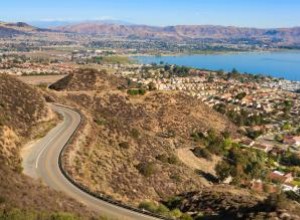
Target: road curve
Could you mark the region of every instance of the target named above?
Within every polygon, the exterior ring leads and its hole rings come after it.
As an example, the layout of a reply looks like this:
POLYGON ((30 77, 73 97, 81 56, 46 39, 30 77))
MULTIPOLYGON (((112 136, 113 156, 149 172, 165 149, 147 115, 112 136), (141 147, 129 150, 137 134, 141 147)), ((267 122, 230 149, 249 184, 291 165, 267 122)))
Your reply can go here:
POLYGON ((81 117, 79 113, 68 108, 56 105, 51 105, 51 108, 63 116, 64 120, 48 133, 46 137, 35 143, 23 154, 23 163, 24 173, 36 179, 40 179, 47 185, 56 190, 61 191, 102 215, 113 218, 120 219, 120 220, 131 219, 152 220, 157 218, 149 216, 130 210, 115 205, 101 200, 88 194, 75 186, 63 175, 59 166, 59 157, 61 152, 81 122, 81 117))

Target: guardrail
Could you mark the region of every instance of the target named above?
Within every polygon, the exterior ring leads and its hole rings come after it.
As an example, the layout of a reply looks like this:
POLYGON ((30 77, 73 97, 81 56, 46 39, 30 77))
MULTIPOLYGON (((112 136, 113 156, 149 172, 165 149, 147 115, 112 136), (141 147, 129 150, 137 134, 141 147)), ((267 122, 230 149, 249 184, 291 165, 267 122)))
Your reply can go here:
POLYGON ((81 190, 86 193, 98 199, 116 206, 148 216, 157 218, 158 219, 171 220, 171 218, 168 218, 155 213, 153 213, 134 207, 130 206, 119 201, 114 200, 109 197, 109 196, 102 194, 100 194, 93 192, 87 187, 75 181, 68 173, 64 168, 63 161, 63 157, 67 148, 74 139, 75 136, 81 126, 82 126, 83 122, 82 118, 84 118, 84 117, 79 110, 70 108, 70 107, 58 104, 54 104, 57 106, 61 107, 66 108, 79 114, 80 116, 80 122, 60 152, 58 160, 59 167, 62 173, 68 181, 81 190))

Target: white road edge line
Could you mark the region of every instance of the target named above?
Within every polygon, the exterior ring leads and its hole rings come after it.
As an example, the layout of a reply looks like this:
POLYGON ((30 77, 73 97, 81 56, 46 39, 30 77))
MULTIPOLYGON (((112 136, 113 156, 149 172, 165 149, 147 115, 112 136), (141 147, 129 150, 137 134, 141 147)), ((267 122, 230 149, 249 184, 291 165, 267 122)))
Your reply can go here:
POLYGON ((35 165, 35 168, 38 169, 38 165, 40 158, 44 152, 48 147, 51 142, 56 138, 57 134, 61 132, 62 131, 64 127, 62 126, 55 134, 44 146, 42 150, 37 157, 35 165))

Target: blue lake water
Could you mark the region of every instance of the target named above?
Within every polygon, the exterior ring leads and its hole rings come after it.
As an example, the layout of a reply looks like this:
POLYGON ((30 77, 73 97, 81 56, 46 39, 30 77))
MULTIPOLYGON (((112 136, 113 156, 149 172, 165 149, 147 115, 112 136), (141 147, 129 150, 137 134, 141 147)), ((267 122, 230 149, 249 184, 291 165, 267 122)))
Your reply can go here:
POLYGON ((241 72, 245 72, 250 73, 267 75, 275 77, 282 77, 286 79, 300 81, 300 51, 283 51, 279 52, 253 52, 220 54, 198 55, 191 55, 169 56, 140 56, 134 57, 138 62, 146 64, 155 63, 160 63, 162 60, 164 63, 182 65, 197 68, 201 68, 213 70, 218 70, 222 69, 225 71, 230 71, 234 68, 241 72))

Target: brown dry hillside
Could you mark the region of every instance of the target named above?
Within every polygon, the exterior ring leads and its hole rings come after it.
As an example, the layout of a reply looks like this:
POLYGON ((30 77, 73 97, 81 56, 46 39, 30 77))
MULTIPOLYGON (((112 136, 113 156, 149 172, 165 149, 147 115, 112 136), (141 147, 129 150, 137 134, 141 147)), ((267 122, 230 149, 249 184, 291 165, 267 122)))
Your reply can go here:
POLYGON ((33 130, 37 125, 50 120, 54 116, 46 105, 46 104, 41 94, 34 89, 18 80, 10 76, 4 75, 0 75, 0 160, 12 167, 16 167, 20 164, 19 153, 19 149, 24 141, 24 137, 28 138, 33 134, 33 130))
POLYGON ((21 169, 20 149, 25 142, 32 138, 46 132, 56 119, 55 115, 48 108, 41 93, 13 77, 5 75, 0 75, 0 219, 58 219, 60 214, 55 218, 55 214, 50 214, 53 212, 70 212, 87 218, 92 217, 94 214, 89 211, 77 202, 67 197, 61 193, 51 190, 40 183, 20 173, 21 169))
POLYGON ((104 193, 121 200, 128 202, 137 203, 146 199, 158 200, 176 194, 209 186, 210 182, 204 178, 197 175, 195 171, 187 167, 176 157, 176 148, 191 147, 194 143, 191 139, 191 133, 213 129, 219 133, 228 130, 235 134, 236 128, 227 119, 212 110, 204 104, 182 93, 152 92, 139 96, 131 96, 127 94, 127 89, 119 89, 124 88, 126 80, 122 78, 91 70, 77 72, 71 75, 65 80, 60 81, 51 87, 64 91, 61 95, 75 103, 86 115, 86 125, 79 140, 74 144, 67 161, 68 169, 75 179, 95 191, 104 193), (92 84, 83 80, 86 74, 95 76, 92 84))
POLYGON ((92 69, 80 69, 72 73, 55 83, 50 86, 50 90, 51 89, 59 91, 65 90, 64 91, 96 91, 111 89, 115 89, 119 86, 125 87, 123 86, 125 86, 127 82, 124 78, 120 78, 109 75, 104 71, 98 71, 100 72, 95 71, 92 69))
POLYGON ((54 28, 57 30, 67 32, 90 34, 97 34, 102 36, 117 37, 133 37, 144 39, 179 40, 204 39, 243 39, 263 41, 267 40, 269 42, 274 41, 275 38, 279 42, 272 42, 276 45, 287 45, 299 43, 300 27, 290 28, 259 29, 257 28, 246 28, 230 26, 197 25, 182 25, 176 26, 158 27, 142 25, 131 25, 109 24, 103 24, 88 22, 90 23, 83 23, 60 27, 54 28))
POLYGON ((241 219, 250 219, 248 220, 264 219, 268 220, 275 219, 286 219, 295 220, 299 219, 299 205, 295 202, 290 201, 282 194, 277 195, 273 194, 266 198, 265 199, 253 197, 250 192, 238 190, 230 186, 224 186, 222 187, 216 187, 213 189, 205 189, 201 191, 190 192, 174 197, 165 203, 170 208, 178 208, 184 212, 194 213, 196 216, 198 212, 206 215, 206 219, 220 219, 224 220, 241 219))

